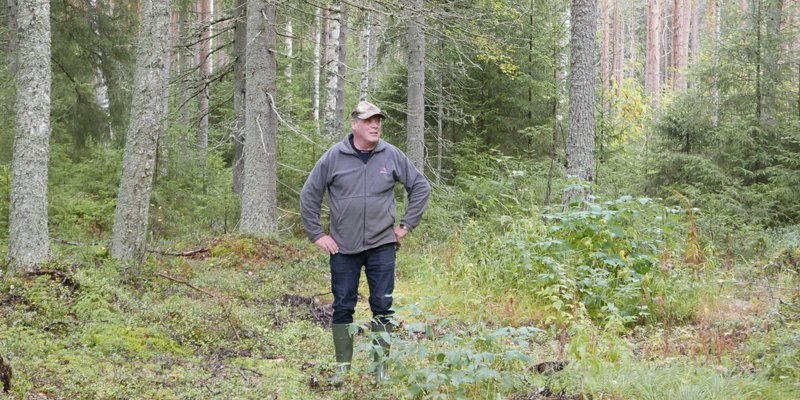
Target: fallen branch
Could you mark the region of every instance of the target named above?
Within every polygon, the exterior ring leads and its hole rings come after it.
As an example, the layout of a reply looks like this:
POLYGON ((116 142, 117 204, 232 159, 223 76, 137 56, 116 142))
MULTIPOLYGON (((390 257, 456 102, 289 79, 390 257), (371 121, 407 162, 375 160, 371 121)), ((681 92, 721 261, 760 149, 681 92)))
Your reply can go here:
MULTIPOLYGON (((210 248, 202 247, 193 250, 189 250, 181 252, 175 252, 163 251, 156 249, 149 249, 145 250, 149 253, 172 256, 176 256, 187 257, 202 253, 210 252, 210 248)), ((52 238, 51 240, 54 242, 67 245, 78 246, 98 246, 107 247, 109 244, 97 243, 89 243, 68 241, 60 238, 52 238)))
POLYGON ((203 293, 213 298, 225 300, 229 300, 228 297, 194 285, 187 281, 176 278, 160 272, 155 275, 162 277, 171 281, 185 285, 195 290, 203 293))
POLYGON ((187 257, 202 253, 210 252, 210 248, 196 248, 198 249, 183 251, 185 252, 170 252, 162 251, 154 249, 148 249, 147 252, 152 253, 163 255, 176 256, 187 257))
POLYGON ((31 271, 27 271, 26 274, 30 276, 42 276, 46 275, 51 277, 52 280, 59 281, 63 285, 69 286, 73 290, 78 288, 79 284, 69 277, 66 272, 58 270, 46 269, 36 269, 31 271))

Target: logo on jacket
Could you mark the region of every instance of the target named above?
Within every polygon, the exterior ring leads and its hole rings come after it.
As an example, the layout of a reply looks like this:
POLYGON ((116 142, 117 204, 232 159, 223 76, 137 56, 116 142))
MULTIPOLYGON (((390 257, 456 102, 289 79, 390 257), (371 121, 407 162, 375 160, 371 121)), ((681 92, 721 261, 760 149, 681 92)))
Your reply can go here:
POLYGON ((387 173, 387 169, 385 167, 381 167, 383 168, 380 168, 378 172, 381 174, 385 174, 387 173))

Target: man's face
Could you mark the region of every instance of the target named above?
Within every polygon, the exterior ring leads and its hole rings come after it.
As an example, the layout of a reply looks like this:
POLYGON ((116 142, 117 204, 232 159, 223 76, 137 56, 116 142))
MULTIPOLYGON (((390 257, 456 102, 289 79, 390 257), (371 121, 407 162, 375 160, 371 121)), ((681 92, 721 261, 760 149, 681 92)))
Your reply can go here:
POLYGON ((363 144, 371 147, 377 144, 380 138, 381 130, 381 116, 376 115, 364 120, 357 118, 352 118, 351 123, 352 129, 354 133, 354 138, 357 142, 357 144, 363 144))

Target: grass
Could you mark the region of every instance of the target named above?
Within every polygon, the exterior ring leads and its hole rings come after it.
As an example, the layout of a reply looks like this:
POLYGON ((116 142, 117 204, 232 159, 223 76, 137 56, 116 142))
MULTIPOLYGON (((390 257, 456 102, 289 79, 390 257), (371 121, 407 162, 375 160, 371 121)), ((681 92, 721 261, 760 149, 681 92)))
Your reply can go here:
MULTIPOLYGON (((140 267, 127 269, 107 258, 107 252, 93 248, 58 246, 59 262, 48 267, 64 271, 69 280, 41 276, 33 279, 5 276, 0 283, 0 353, 15 370, 12 391, 0 398, 62 399, 115 398, 183 399, 209 398, 278 399, 511 398, 540 395, 542 386, 569 399, 584 394, 594 398, 633 399, 787 399, 800 397, 798 378, 797 321, 780 322, 778 298, 788 299, 795 281, 791 271, 783 270, 768 276, 742 265, 732 271, 703 275, 693 317, 666 319, 618 330, 582 318, 571 325, 544 322, 553 311, 545 308, 541 298, 518 288, 503 288, 488 282, 477 286, 452 240, 427 241, 423 232, 408 239, 398 255, 396 301, 401 327, 392 338, 393 382, 378 387, 371 383, 371 343, 366 333, 359 333, 354 366, 346 388, 334 390, 325 384, 333 369, 333 349, 324 314, 330 300, 327 258, 303 240, 227 236, 207 240, 209 251, 186 257, 153 255, 140 267), (563 372, 548 376, 534 373, 536 363, 555 360, 570 361, 563 372), (766 280, 790 289, 786 291, 764 290, 759 284, 766 280), (528 333, 503 327, 541 327, 528 333), (729 284, 734 277, 740 284, 745 277, 755 285, 729 284)), ((363 326, 370 313, 364 299, 356 312, 363 326)), ((175 242, 175 248, 196 247, 175 242)))

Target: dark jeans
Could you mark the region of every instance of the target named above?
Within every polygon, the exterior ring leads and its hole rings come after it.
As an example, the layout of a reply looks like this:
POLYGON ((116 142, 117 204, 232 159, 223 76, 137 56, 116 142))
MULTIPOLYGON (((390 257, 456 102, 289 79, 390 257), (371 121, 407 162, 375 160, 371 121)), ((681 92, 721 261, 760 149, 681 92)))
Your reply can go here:
POLYGON ((331 278, 331 286, 334 297, 332 324, 348 324, 353 322, 353 316, 358 297, 358 290, 361 268, 365 266, 365 272, 370 291, 369 302, 374 319, 386 324, 393 313, 391 309, 392 303, 392 295, 394 287, 396 247, 395 243, 390 243, 355 254, 344 254, 338 253, 330 256, 331 278))

